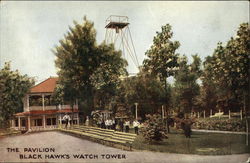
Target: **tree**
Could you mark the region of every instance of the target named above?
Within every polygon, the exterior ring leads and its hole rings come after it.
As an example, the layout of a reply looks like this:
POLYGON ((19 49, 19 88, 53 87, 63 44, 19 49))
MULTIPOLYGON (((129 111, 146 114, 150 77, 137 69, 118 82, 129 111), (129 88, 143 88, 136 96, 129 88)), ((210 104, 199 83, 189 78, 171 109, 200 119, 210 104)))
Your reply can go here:
MULTIPOLYGON (((148 58, 143 61, 144 66, 145 70, 149 72, 158 76, 165 87, 166 90, 167 88, 167 83, 166 79, 171 76, 175 74, 173 73, 178 69, 178 65, 177 61, 179 53, 178 55, 175 51, 179 48, 180 44, 178 41, 171 41, 172 35, 173 37, 173 33, 171 30, 171 26, 168 24, 164 25, 166 26, 162 26, 161 30, 163 31, 159 32, 156 32, 156 35, 153 40, 153 44, 147 52, 145 53, 148 58)), ((167 95, 165 98, 167 104, 167 95)))
POLYGON ((193 61, 189 66, 187 63, 187 57, 185 56, 181 57, 178 62, 179 62, 179 69, 176 73, 175 78, 176 80, 174 84, 174 91, 171 91, 175 94, 173 95, 176 99, 175 100, 175 107, 179 108, 179 110, 186 113, 190 113, 192 110, 196 110, 200 108, 195 106, 196 102, 196 98, 199 94, 199 85, 197 82, 200 76, 201 72, 200 63, 201 65, 201 59, 197 56, 199 55, 193 55, 193 61))
POLYGON ((141 111, 138 111, 138 115, 144 119, 145 119, 145 114, 155 113, 157 112, 157 108, 161 107, 161 105, 165 103, 164 99, 166 93, 163 85, 158 79, 151 75, 146 72, 141 71, 135 76, 129 77, 123 80, 119 88, 119 97, 117 100, 118 102, 126 104, 129 104, 131 109, 134 109, 135 107, 134 103, 139 103, 138 109, 141 111))
POLYGON ((98 48, 99 54, 101 57, 99 66, 94 73, 90 78, 93 85, 95 89, 95 97, 99 103, 101 103, 100 107, 106 108, 109 107, 110 103, 114 101, 114 98, 117 93, 117 88, 119 85, 121 81, 120 77, 123 76, 127 76, 127 72, 125 68, 127 64, 126 60, 122 59, 121 56, 122 55, 121 51, 115 51, 114 45, 113 44, 109 45, 105 45, 103 42, 98 48))
POLYGON ((218 44, 211 58, 207 58, 206 61, 208 63, 206 69, 211 68, 214 72, 209 76, 204 76, 203 81, 209 80, 209 77, 213 80, 210 82, 210 85, 216 85, 216 93, 218 98, 217 103, 219 108, 224 110, 225 112, 231 109, 235 109, 232 111, 237 111, 245 105, 250 106, 247 102, 249 97, 249 62, 250 40, 249 35, 250 31, 248 23, 244 23, 240 25, 240 26, 236 37, 229 40, 225 46, 220 42, 218 44))
POLYGON ((23 106, 22 100, 25 95, 29 90, 34 83, 34 79, 30 78, 26 75, 22 75, 17 71, 19 70, 13 71, 11 70, 9 61, 3 66, 5 67, 0 70, 0 122, 3 126, 1 127, 7 127, 9 124, 9 120, 14 116, 12 115, 22 110, 22 106, 23 106))
POLYGON ((93 100, 95 92, 99 90, 106 90, 115 88, 119 80, 119 76, 126 74, 126 68, 127 62, 121 58, 121 52, 115 50, 113 45, 105 45, 104 43, 98 46, 96 42, 96 32, 94 28, 94 23, 91 22, 84 17, 84 21, 82 25, 74 21, 74 28, 70 27, 70 31, 64 37, 64 39, 60 40, 60 45, 56 46, 54 52, 56 58, 55 62, 58 69, 59 83, 63 93, 63 99, 73 105, 76 99, 86 102, 86 106, 85 110, 88 115, 94 106, 93 100))
POLYGON ((200 100, 200 104, 203 110, 204 109, 208 114, 210 111, 211 110, 215 110, 217 103, 217 87, 214 81, 213 76, 214 75, 213 72, 212 62, 213 58, 211 56, 207 56, 205 59, 205 61, 203 63, 203 71, 201 75, 201 79, 202 83, 200 91, 200 95, 198 97, 200 100))

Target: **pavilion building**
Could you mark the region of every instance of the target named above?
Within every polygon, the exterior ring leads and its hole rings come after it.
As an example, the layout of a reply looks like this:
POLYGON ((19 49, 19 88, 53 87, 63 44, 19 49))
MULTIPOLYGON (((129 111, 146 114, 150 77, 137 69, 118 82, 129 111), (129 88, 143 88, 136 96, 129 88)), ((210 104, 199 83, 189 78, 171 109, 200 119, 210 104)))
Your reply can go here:
POLYGON ((26 131, 30 131, 47 130, 56 128, 62 124, 63 117, 67 112, 72 118, 73 124, 79 124, 79 113, 77 99, 73 107, 73 108, 69 105, 62 104, 58 105, 53 104, 52 95, 55 90, 58 79, 57 77, 51 77, 36 85, 30 89, 29 93, 26 94, 23 100, 23 112, 17 113, 13 116, 15 117, 11 123, 12 128, 19 130, 26 131))

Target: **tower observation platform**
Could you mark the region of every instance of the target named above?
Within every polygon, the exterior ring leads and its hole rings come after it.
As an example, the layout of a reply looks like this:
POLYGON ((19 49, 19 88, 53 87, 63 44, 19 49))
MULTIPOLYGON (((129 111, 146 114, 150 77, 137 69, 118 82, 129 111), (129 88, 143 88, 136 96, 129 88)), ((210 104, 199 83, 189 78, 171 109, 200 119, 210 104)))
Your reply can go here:
MULTIPOLYGON (((129 28, 129 24, 128 17, 126 16, 110 15, 106 20, 105 26, 106 30, 105 37, 105 43, 110 44, 114 44, 116 48, 122 51, 123 58, 127 60, 129 65, 129 68, 131 68, 134 70, 139 70, 139 64, 136 53, 131 33, 129 28), (132 63, 134 64, 129 64, 132 63)), ((134 73, 128 70, 130 75, 131 74, 134 73)))
POLYGON ((129 25, 128 21, 128 17, 126 16, 120 16, 112 15, 108 17, 106 21, 106 25, 105 28, 117 29, 116 30, 116 32, 119 33, 119 29, 122 29, 129 25))

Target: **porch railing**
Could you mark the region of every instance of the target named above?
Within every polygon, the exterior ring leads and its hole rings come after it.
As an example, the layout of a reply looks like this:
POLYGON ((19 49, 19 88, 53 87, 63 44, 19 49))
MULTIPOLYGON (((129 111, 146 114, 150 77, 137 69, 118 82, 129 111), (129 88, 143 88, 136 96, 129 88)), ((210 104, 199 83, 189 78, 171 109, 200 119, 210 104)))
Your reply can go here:
MULTIPOLYGON (((60 109, 58 110, 65 109, 71 109, 71 106, 69 105, 60 105, 58 106, 53 105, 49 106, 44 106, 44 110, 55 110, 60 109)), ((30 105, 29 110, 43 110, 43 106, 31 106, 30 105)), ((73 106, 74 109, 78 109, 78 106, 76 105, 73 106)), ((29 109, 25 108, 26 111, 29 109)))
POLYGON ((24 131, 28 129, 25 127, 20 127, 20 130, 19 127, 10 127, 15 130, 19 130, 24 131))
POLYGON ((39 131, 46 130, 50 130, 54 129, 58 127, 57 125, 46 125, 45 128, 42 126, 32 126, 30 129, 33 131, 39 131))

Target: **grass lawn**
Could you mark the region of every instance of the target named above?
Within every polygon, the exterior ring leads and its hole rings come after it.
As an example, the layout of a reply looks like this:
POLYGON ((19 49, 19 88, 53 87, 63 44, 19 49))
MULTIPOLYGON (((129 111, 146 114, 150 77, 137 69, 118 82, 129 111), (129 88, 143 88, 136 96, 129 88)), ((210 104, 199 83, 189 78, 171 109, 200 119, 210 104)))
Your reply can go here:
MULTIPOLYGON (((172 133, 168 134, 168 138, 161 142, 149 144, 146 142, 141 134, 137 137, 133 144, 134 149, 154 151, 163 152, 174 153, 189 154, 212 155, 222 155, 231 154, 250 153, 250 147, 245 145, 246 139, 246 135, 230 134, 205 133, 197 132, 193 132, 190 138, 186 138, 182 132, 178 131, 173 131, 172 129, 172 133)), ((133 130, 129 131, 133 133, 133 130)))

